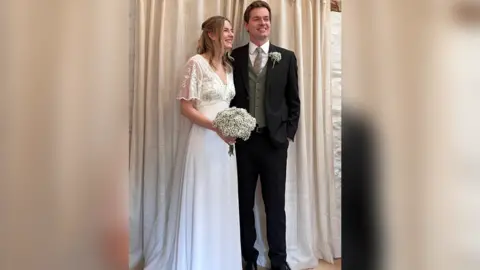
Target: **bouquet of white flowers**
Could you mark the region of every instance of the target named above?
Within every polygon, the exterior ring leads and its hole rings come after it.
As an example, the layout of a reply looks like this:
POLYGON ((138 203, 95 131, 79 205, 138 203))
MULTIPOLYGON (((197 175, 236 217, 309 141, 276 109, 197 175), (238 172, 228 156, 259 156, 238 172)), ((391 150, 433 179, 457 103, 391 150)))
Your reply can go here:
MULTIPOLYGON (((245 109, 240 108, 232 107, 218 113, 216 117, 213 122, 213 126, 219 130, 223 136, 224 136, 246 140, 250 137, 251 133, 255 129, 256 123, 256 119, 251 116, 245 109)), ((230 156, 233 155, 234 149, 233 145, 230 145, 229 150, 230 156)))

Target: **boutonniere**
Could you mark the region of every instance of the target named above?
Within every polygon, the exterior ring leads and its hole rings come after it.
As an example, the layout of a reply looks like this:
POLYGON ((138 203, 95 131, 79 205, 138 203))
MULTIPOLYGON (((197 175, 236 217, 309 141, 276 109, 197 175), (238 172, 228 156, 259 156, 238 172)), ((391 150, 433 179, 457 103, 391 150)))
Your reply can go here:
POLYGON ((272 69, 274 67, 275 63, 278 63, 281 59, 282 58, 281 53, 277 52, 271 52, 270 51, 269 56, 271 59, 273 63, 272 69))

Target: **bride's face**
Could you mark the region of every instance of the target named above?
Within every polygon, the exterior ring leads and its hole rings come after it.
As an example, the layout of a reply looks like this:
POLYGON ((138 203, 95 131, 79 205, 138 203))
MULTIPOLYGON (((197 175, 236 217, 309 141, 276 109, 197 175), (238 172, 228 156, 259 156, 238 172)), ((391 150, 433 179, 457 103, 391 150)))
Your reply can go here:
POLYGON ((222 41, 223 45, 226 51, 227 50, 232 49, 234 36, 233 30, 231 25, 229 21, 225 21, 223 30, 222 41))

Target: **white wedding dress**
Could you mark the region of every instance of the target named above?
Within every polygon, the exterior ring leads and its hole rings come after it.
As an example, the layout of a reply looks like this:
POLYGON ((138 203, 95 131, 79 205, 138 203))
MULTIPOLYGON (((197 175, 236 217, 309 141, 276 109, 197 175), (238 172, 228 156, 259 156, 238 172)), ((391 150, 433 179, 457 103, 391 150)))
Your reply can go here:
MULTIPOLYGON (((235 157, 228 154, 228 146, 215 132, 194 124, 191 128, 186 149, 180 200, 179 227, 177 234, 175 257, 175 270, 242 270, 242 263, 240 237, 236 162, 235 157)), ((186 64, 185 73, 177 99, 193 100, 196 109, 212 121, 220 111, 227 109, 235 93, 232 72, 228 73, 226 83, 217 75, 204 57, 200 55, 194 55, 186 64)))

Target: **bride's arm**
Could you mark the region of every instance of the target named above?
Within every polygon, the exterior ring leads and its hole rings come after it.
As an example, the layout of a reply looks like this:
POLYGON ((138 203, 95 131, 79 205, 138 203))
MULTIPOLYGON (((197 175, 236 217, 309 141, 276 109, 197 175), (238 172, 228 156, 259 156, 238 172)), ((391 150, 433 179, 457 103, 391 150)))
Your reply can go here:
POLYGON ((181 111, 182 115, 186 117, 192 121, 194 123, 205 128, 209 129, 213 131, 217 131, 216 130, 213 126, 213 121, 212 121, 205 116, 196 109, 195 109, 193 105, 193 101, 185 100, 186 99, 182 99, 180 100, 181 104, 181 111))
POLYGON ((207 129, 215 131, 215 129, 213 126, 213 122, 197 110, 194 106, 195 100, 199 100, 201 95, 201 86, 203 77, 202 70, 197 62, 193 56, 187 63, 184 70, 183 79, 177 99, 180 101, 180 106, 181 114, 186 117, 192 122, 207 129))
POLYGON ((189 119, 194 123, 198 125, 213 131, 217 133, 227 144, 231 144, 235 143, 235 138, 227 137, 223 136, 219 131, 218 129, 213 126, 213 121, 212 121, 206 117, 204 115, 194 108, 192 101, 186 100, 187 99, 182 99, 180 100, 181 104, 181 111, 182 115, 183 115, 189 119))

